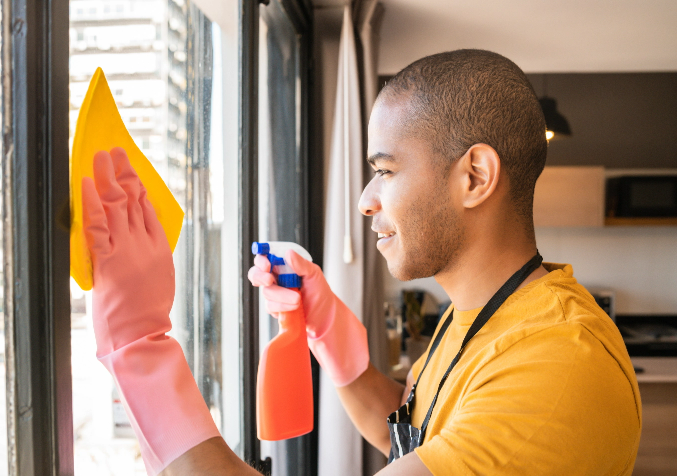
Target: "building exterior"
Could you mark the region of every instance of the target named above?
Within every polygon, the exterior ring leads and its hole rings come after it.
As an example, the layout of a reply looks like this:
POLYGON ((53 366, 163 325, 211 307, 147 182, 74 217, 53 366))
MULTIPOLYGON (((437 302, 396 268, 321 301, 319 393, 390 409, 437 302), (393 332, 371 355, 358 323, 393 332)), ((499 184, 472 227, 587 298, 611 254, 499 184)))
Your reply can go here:
POLYGON ((70 128, 72 137, 80 108, 92 76, 97 67, 101 67, 105 73, 123 120, 138 146, 153 164, 181 204, 185 206, 186 132, 186 73, 187 17, 188 7, 183 0, 72 0, 70 5, 70 128))

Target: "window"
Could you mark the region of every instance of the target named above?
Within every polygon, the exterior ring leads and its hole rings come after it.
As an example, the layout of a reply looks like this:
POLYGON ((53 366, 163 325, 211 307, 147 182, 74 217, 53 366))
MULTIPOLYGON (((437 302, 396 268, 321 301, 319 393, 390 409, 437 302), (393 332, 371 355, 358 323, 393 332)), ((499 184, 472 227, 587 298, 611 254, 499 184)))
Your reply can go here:
MULTIPOLYGON (((302 93, 305 89, 304 43, 299 26, 301 19, 295 16, 290 3, 271 0, 269 4, 260 8, 259 31, 259 80, 258 127, 259 240, 264 241, 289 241, 297 243, 309 249, 307 199, 307 187, 306 142, 304 130, 305 104, 302 93)), ((270 456, 272 460, 272 474, 294 476, 308 474, 312 463, 308 457, 312 452, 316 436, 312 434, 280 442, 261 442, 262 456, 270 456)), ((260 351, 278 332, 277 321, 266 313, 263 300, 260 304, 259 341, 260 351)))
MULTIPOLYGON (((8 53, 14 56, 10 81, 3 81, 3 93, 12 94, 11 109, 3 109, 3 151, 13 150, 2 169, 10 181, 1 183, 8 225, 3 231, 7 279, 0 279, 5 297, 7 355, 0 362, 7 364, 9 412, 1 422, 12 429, 0 464, 11 476, 116 474, 144 474, 135 441, 110 376, 96 359, 91 314, 91 293, 83 292, 68 276, 68 142, 94 69, 102 65, 127 128, 179 200, 186 214, 182 233, 174 255, 177 279, 175 302, 171 314, 174 336, 180 342, 197 383, 219 429, 234 452, 255 465, 261 459, 261 446, 256 437, 254 388, 259 348, 259 325, 263 330, 262 344, 274 333, 275 322, 258 314, 258 292, 244 279, 252 260, 249 245, 263 235, 297 241, 307 246, 305 114, 308 14, 306 3, 289 0, 259 8, 257 2, 202 0, 71 1, 70 31, 65 27, 70 3, 65 0, 48 0, 48 9, 34 0, 13 0, 14 12, 4 14, 3 22, 28 22, 25 35, 14 39, 8 53), (276 188, 259 187, 257 171, 257 128, 262 126, 267 147, 262 157, 269 169, 262 178, 276 188), (258 77, 259 55, 267 71, 258 77), (18 410, 31 412, 31 418, 18 418, 18 410), (259 27, 266 32, 259 51, 259 27), (260 91, 265 92, 265 102, 254 101, 260 91), (28 18, 19 17, 24 10, 37 12, 28 18)), ((272 455, 280 474, 310 474, 309 436, 269 448, 263 455, 272 455)))
MULTIPOLYGON (((237 177, 237 114, 232 105, 237 103, 237 24, 232 22, 223 29, 194 5, 179 6, 165 0, 144 0, 147 12, 165 10, 164 18, 171 18, 174 32, 172 52, 167 38, 159 37, 154 53, 114 52, 93 56, 71 50, 71 82, 86 85, 97 64, 102 66, 111 84, 115 83, 120 112, 136 142, 147 154, 186 212, 181 236, 174 254, 176 273, 176 294, 171 316, 173 324, 172 334, 181 344, 194 376, 217 424, 233 449, 241 453, 240 418, 240 350, 238 300, 239 271, 237 177), (162 89, 162 98, 155 97, 153 108, 145 94, 151 85, 162 89), (148 129, 158 132, 151 155, 148 129)), ((72 310, 73 394, 76 475, 105 474, 118 475, 145 474, 137 443, 111 378, 95 357, 90 298, 85 297, 84 317, 76 304, 76 296, 87 295, 74 285, 72 310)), ((131 49, 141 47, 158 32, 167 31, 169 24, 149 24, 150 29, 137 25, 138 13, 132 19, 131 8, 124 8, 122 13, 87 19, 89 34, 123 41, 131 49)), ((234 2, 229 15, 237 17, 237 6, 234 2)), ((70 28, 78 28, 78 22, 72 19, 70 28)))

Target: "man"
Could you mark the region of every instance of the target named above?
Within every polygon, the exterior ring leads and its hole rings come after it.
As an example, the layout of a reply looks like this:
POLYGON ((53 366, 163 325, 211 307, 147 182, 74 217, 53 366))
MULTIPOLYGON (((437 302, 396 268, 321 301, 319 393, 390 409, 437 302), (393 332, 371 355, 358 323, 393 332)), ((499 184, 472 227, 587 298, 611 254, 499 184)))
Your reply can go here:
MULTIPOLYGON (((570 265, 542 264, 536 249, 532 215, 534 185, 544 166, 547 148, 544 120, 536 97, 522 70, 501 55, 480 50, 461 50, 423 58, 398 73, 379 95, 369 122, 368 160, 376 173, 360 197, 360 212, 373 218, 372 229, 379 234, 378 247, 394 276, 402 281, 433 275, 454 303, 439 325, 431 348, 412 368, 405 387, 387 378, 369 364, 365 330, 346 306, 331 292, 319 268, 291 252, 286 256, 294 270, 303 277, 303 299, 310 348, 337 388, 342 402, 361 434, 393 461, 378 475, 536 474, 631 475, 637 451, 641 426, 641 406, 634 371, 617 328, 573 277, 570 265)), ((254 474, 211 429, 193 434, 189 428, 184 440, 153 466, 164 475, 195 474, 254 474)), ((87 214, 91 217, 88 226, 95 271, 95 304, 98 283, 108 279, 103 269, 108 255, 97 256, 96 232, 115 241, 114 229, 104 233, 104 218, 109 216, 106 191, 116 186, 107 157, 99 157, 94 168, 109 170, 96 175, 101 204, 91 182, 83 185, 87 214)), ((248 276, 254 285, 262 286, 270 313, 286 312, 300 306, 297 294, 276 286, 267 261, 258 257, 248 276)), ((152 422, 138 422, 137 431, 148 444, 147 454, 162 453, 164 446, 146 429, 152 422)), ((124 177, 132 176, 124 159, 114 157, 117 180, 134 203, 140 193, 128 191, 124 177)), ((102 305, 99 320, 114 320, 113 306, 102 305)), ((142 202, 146 228, 153 230, 153 217, 142 202)), ((184 406, 195 397, 176 398, 175 405, 184 406)), ((157 260, 172 261, 165 249, 157 260)))

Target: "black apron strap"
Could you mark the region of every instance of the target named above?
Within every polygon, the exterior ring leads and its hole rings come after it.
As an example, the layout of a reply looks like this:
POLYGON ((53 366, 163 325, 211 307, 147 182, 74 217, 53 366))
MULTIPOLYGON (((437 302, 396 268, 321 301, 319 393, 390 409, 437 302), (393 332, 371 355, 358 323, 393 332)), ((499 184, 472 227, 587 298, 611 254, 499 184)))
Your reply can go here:
MULTIPOLYGON (((415 383, 412 388, 412 393, 417 386, 421 377, 431 358, 438 347, 447 329, 451 323, 453 319, 453 308, 450 314, 438 331, 428 353, 426 360, 419 374, 415 383)), ((411 364, 413 365, 413 361, 411 364)))
POLYGON ((464 339, 458 352, 449 366, 440 382, 436 393, 430 406, 422 425, 419 439, 419 443, 422 444, 424 439, 428 424, 441 390, 449 375, 457 363, 466 345, 480 330, 507 299, 511 295, 512 295, 528 276, 538 268, 542 263, 543 259, 537 251, 535 256, 519 270, 511 276, 501 288, 497 291, 480 312, 470 327, 464 339))

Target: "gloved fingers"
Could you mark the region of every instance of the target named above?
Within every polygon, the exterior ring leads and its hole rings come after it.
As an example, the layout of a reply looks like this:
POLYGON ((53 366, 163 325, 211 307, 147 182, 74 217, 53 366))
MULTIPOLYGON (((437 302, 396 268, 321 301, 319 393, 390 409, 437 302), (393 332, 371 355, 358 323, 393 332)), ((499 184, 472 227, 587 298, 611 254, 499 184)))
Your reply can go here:
POLYGON ((269 273, 271 270, 271 265, 269 259, 263 255, 256 255, 254 259, 254 262, 255 266, 264 272, 269 273))
POLYGON ((139 202, 141 182, 136 172, 131 165, 128 157, 124 149, 117 147, 111 150, 110 153, 114 167, 117 182, 125 192, 127 196, 127 208, 130 230, 144 230, 144 225, 143 212, 139 202))
POLYGON ((273 275, 267 272, 263 271, 256 266, 250 268, 248 274, 248 278, 253 286, 257 287, 262 286, 270 286, 275 284, 275 279, 273 275))
POLYGON ((110 252, 110 239, 106 215, 93 180, 89 177, 84 177, 82 183, 83 228, 88 247, 92 255, 101 255, 110 252))
POLYGON ((300 306, 298 305, 287 304, 273 301, 266 301, 266 309, 269 314, 276 318, 279 318, 279 313, 286 312, 291 312, 296 310, 300 306))
MULTIPOLYGON (((263 294, 269 305, 270 304, 275 303, 285 307, 285 311, 295 310, 299 307, 301 300, 299 293, 276 285, 272 285, 263 288, 263 294)), ((275 311, 279 313, 283 311, 275 311)))
POLYGON ((160 223, 154 208, 147 197, 147 191, 143 184, 140 184, 140 193, 138 201, 143 214, 143 221, 147 232, 153 241, 158 243, 162 242, 168 245, 168 241, 164 229, 160 223))
POLYGON ((292 250, 288 250, 285 255, 285 260, 288 265, 292 267, 296 274, 300 276, 306 276, 311 275, 318 271, 319 267, 312 262, 300 256, 299 254, 292 250))
POLYGON ((115 172, 111 158, 108 152, 104 151, 100 151, 95 154, 93 163, 94 177, 97 191, 106 214, 111 243, 115 243, 116 235, 120 233, 128 233, 129 227, 127 212, 127 195, 115 178, 115 172))

